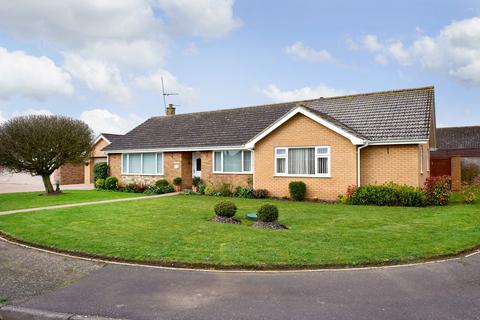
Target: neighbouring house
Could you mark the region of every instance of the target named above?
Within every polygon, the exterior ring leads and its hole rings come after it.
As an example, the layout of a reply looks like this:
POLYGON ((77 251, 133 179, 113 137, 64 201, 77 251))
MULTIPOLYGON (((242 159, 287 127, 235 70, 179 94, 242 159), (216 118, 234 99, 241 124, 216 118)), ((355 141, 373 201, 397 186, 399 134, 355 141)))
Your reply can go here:
POLYGON ((480 178, 478 174, 480 170, 480 126, 467 126, 463 127, 452 127, 436 128, 437 148, 431 151, 431 176, 451 175, 452 179, 452 189, 459 190, 462 183, 480 183, 480 178))
POLYGON ((108 162, 107 154, 101 150, 121 136, 123 135, 102 133, 95 139, 93 148, 88 159, 84 165, 65 164, 56 170, 52 178, 53 181, 59 181, 62 185, 79 184, 88 184, 93 183, 93 172, 95 164, 104 162, 108 162))
POLYGON ((107 154, 111 175, 116 176, 124 183, 135 182, 153 183, 157 179, 164 178, 170 181, 178 176, 183 179, 182 188, 191 188, 192 177, 198 176, 206 183, 219 185, 226 183, 236 186, 250 184, 256 189, 267 189, 272 196, 288 195, 288 184, 292 181, 304 181, 307 186, 307 197, 333 200, 351 185, 378 184, 391 181, 421 187, 429 174, 429 146, 435 146, 434 87, 419 88, 379 92, 309 100, 176 115, 172 104, 167 107, 166 116, 152 117, 123 136, 117 136, 102 150, 107 154))

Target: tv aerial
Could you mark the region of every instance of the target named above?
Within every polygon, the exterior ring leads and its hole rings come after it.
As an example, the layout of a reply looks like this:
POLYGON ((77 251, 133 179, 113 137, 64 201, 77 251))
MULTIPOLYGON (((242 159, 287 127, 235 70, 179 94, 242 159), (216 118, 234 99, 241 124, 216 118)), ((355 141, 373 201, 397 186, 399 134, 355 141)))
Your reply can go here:
POLYGON ((161 76, 162 92, 163 100, 165 109, 166 107, 167 109, 167 103, 166 98, 169 96, 175 95, 179 95, 179 93, 174 93, 168 92, 170 93, 165 92, 165 89, 163 76, 161 76))

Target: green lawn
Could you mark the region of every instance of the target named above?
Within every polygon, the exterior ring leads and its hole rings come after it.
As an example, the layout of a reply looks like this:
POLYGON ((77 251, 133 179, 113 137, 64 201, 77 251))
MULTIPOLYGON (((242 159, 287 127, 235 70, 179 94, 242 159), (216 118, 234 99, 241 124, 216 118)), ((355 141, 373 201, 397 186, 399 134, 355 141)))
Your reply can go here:
POLYGON ((5 211, 19 209, 32 208, 50 206, 65 204, 85 202, 132 197, 142 196, 142 194, 127 193, 121 192, 98 191, 94 190, 65 190, 62 195, 48 196, 43 196, 43 192, 29 192, 7 193, 0 193, 0 211, 5 211))
POLYGON ((223 199, 216 197, 179 195, 170 197, 143 200, 0 216, 0 230, 18 239, 58 248, 106 256, 146 261, 171 261, 229 266, 233 265, 242 266, 288 265, 299 266, 351 265, 392 262, 403 262, 458 252, 475 246, 480 243, 480 204, 469 205, 455 204, 445 207, 425 208, 375 207, 349 206, 275 200, 260 200, 232 199, 238 206, 237 218, 242 218, 242 225, 227 225, 207 221, 212 217, 214 204, 223 199), (243 218, 246 213, 253 212, 263 203, 275 203, 280 209, 280 221, 291 229, 282 231, 251 228, 251 223, 243 218))

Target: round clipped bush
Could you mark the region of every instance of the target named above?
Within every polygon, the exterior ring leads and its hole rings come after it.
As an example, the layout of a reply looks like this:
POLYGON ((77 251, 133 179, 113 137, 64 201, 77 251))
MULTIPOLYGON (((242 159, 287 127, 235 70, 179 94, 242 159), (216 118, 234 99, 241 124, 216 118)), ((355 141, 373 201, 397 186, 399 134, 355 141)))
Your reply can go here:
POLYGON ((182 178, 181 177, 177 177, 173 179, 173 184, 176 186, 180 186, 182 182, 182 178))
POLYGON ((235 215, 237 208, 235 204, 233 202, 229 201, 219 201, 214 207, 215 214, 220 217, 231 218, 235 215))
POLYGON ((95 182, 95 187, 97 190, 101 190, 105 189, 105 180, 103 179, 97 179, 95 182))
POLYGON ((156 187, 165 187, 169 185, 169 182, 167 180, 163 179, 160 179, 155 182, 156 187))
POLYGON ((290 196, 293 200, 297 201, 301 201, 304 199, 306 192, 306 185, 304 182, 300 181, 293 181, 289 183, 289 186, 290 196))
POLYGON ((192 185, 195 186, 199 186, 202 182, 201 178, 199 177, 193 177, 192 180, 192 185))
POLYGON ((269 204, 263 204, 257 211, 257 219, 262 222, 274 222, 278 220, 279 214, 278 209, 275 205, 269 204))
POLYGON ((105 189, 110 190, 117 190, 118 186, 118 178, 114 177, 115 176, 110 176, 105 179, 105 189))

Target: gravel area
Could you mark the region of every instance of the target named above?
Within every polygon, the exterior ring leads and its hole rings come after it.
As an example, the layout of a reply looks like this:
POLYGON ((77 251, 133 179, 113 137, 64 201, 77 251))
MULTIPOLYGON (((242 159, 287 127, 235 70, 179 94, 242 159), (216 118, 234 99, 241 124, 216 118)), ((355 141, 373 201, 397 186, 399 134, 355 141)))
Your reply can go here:
POLYGON ((8 304, 18 304, 34 296, 49 292, 76 282, 86 275, 103 267, 104 264, 63 257, 34 250, 29 250, 16 245, 10 244, 0 240, 0 299, 6 299, 8 304))
POLYGON ((288 229, 287 227, 281 224, 274 222, 264 222, 258 221, 253 224, 253 227, 270 229, 279 230, 283 230, 288 229))
POLYGON ((215 222, 231 224, 240 224, 242 223, 238 220, 233 218, 220 217, 218 216, 216 217, 211 219, 210 221, 215 222))

